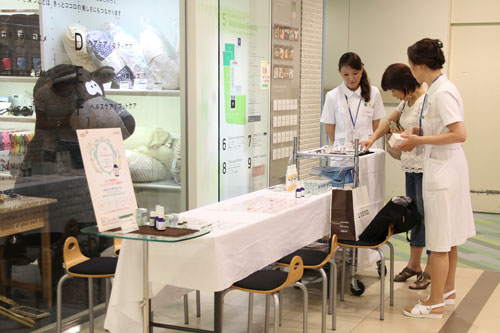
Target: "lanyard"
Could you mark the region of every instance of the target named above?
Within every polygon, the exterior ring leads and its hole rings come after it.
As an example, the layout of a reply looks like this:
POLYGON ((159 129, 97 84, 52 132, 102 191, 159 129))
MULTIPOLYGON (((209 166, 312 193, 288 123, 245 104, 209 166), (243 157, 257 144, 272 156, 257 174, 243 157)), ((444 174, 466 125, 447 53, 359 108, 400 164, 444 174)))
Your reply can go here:
POLYGON ((423 113, 425 105, 427 100, 428 94, 426 93, 424 97, 424 98, 421 109, 419 117, 419 128, 418 135, 421 136, 423 135, 422 125, 423 113))
POLYGON ((362 98, 361 96, 358 104, 356 114, 354 119, 353 117, 349 103, 348 99, 349 98, 345 95, 344 94, 348 108, 349 114, 351 120, 352 126, 353 124, 353 129, 355 129, 359 112, 361 102, 362 98))
MULTIPOLYGON (((423 135, 422 125, 423 113, 426 102, 427 101, 428 93, 426 93, 424 97, 424 101, 423 101, 420 113, 419 120, 419 131, 418 135, 421 136, 423 135)), ((444 74, 442 73, 436 77, 431 83, 428 89, 430 89, 430 86, 439 78, 444 74)))

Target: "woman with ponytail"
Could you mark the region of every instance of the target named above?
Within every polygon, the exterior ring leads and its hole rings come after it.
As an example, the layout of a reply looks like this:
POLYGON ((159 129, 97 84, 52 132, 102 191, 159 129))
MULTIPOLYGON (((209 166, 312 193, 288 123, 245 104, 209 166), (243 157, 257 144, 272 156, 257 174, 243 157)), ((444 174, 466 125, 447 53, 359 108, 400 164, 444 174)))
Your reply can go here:
POLYGON ((379 90, 374 86, 370 86, 367 73, 360 58, 356 53, 349 52, 342 55, 339 60, 338 69, 341 76, 344 82, 340 85, 326 94, 323 110, 320 121, 325 124, 325 128, 329 138, 330 142, 337 146, 352 146, 354 139, 367 140, 377 128, 381 119, 385 114, 383 103, 379 90))

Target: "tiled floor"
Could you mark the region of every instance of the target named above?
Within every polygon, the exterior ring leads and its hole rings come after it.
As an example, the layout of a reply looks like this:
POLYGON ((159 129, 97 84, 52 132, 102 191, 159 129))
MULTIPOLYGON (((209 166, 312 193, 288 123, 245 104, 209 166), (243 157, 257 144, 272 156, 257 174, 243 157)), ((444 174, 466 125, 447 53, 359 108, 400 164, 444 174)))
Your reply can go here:
MULTIPOLYGON (((416 292, 407 288, 408 283, 395 284, 395 307, 389 307, 388 292, 389 283, 386 283, 386 309, 384 322, 379 320, 379 288, 378 277, 373 270, 361 273, 361 278, 368 287, 360 298, 347 294, 344 302, 338 301, 337 332, 357 332, 361 333, 394 332, 416 333, 431 332, 453 333, 470 332, 498 332, 500 321, 498 316, 500 305, 500 272, 485 271, 462 267, 457 269, 457 305, 447 306, 444 319, 419 319, 403 317, 400 310, 405 306, 414 304, 425 292, 416 292)), ((248 295, 237 291, 232 291, 225 296, 224 313, 224 332, 233 333, 246 332, 248 295)), ((283 320, 280 333, 302 332, 302 303, 300 290, 289 288, 283 293, 283 320)), ((195 318, 194 301, 194 293, 190 293, 190 326, 208 329, 212 328, 213 304, 211 294, 202 293, 202 318, 195 318)), ((320 308, 320 284, 309 284, 309 332, 320 332, 321 323, 320 308)), ((167 308, 156 310, 156 320, 174 324, 183 324, 183 304, 180 300, 167 308)), ((253 332, 264 332, 264 297, 256 294, 254 309, 253 332)), ((396 272, 403 268, 405 262, 396 262, 396 272)), ((172 330, 154 329, 155 333, 177 332, 172 330)), ((97 324, 102 329, 96 332, 102 332, 103 318, 99 318, 97 324)), ((328 332, 331 327, 331 317, 328 315, 328 332)))

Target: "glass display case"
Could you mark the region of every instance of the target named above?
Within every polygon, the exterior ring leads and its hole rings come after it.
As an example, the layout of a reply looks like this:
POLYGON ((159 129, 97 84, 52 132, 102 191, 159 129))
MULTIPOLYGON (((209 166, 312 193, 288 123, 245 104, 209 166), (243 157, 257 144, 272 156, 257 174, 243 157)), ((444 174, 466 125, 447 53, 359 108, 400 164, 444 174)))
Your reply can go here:
MULTIPOLYGON (((102 239, 81 235, 79 229, 96 224, 75 133, 77 128, 105 128, 118 123, 121 128, 128 162, 138 204, 140 208, 153 209, 158 204, 164 206, 167 213, 183 211, 186 207, 185 132, 185 45, 184 34, 185 0, 145 0, 140 2, 121 0, 2 0, 0 7, 0 275, 0 332, 26 332, 55 322, 55 296, 57 281, 62 275, 62 246, 67 236, 77 236, 84 253, 90 256, 106 255, 110 243, 102 239), (18 313, 13 305, 3 301, 2 296, 42 313, 38 317, 26 322, 13 319, 18 313), (32 198, 48 199, 40 207, 22 206, 23 201, 32 198)), ((76 280, 66 282, 63 292, 63 318, 79 313, 87 308, 86 282, 76 280)), ((104 300, 100 292, 96 304, 104 300)))

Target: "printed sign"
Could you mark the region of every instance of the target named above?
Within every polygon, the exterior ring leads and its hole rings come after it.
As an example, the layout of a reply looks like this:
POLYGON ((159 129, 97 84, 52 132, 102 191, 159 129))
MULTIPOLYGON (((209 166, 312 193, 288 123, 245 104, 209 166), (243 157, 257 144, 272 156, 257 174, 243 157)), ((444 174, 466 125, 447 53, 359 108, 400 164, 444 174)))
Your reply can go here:
POLYGON ((99 231, 104 231, 119 227, 125 232, 134 231, 138 229, 135 218, 135 212, 137 208, 137 204, 129 169, 125 154, 121 131, 118 127, 107 129, 95 129, 77 130, 77 134, 90 193, 99 231))

